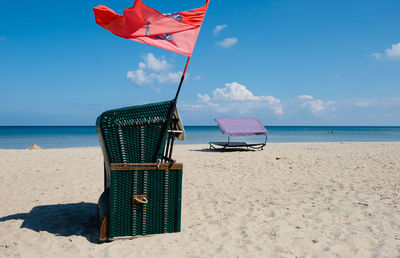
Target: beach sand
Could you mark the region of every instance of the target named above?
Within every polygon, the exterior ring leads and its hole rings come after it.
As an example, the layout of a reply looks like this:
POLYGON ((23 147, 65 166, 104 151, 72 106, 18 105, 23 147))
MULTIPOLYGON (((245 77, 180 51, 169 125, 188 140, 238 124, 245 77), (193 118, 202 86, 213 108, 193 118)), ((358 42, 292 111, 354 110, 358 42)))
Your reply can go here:
POLYGON ((219 152, 209 151, 207 145, 176 145, 174 156, 178 162, 184 163, 182 209, 182 232, 98 244, 96 229, 96 202, 103 189, 103 162, 100 148, 78 148, 23 150, 0 150, 0 257, 296 257, 400 257, 400 143, 271 143, 262 151, 219 152))

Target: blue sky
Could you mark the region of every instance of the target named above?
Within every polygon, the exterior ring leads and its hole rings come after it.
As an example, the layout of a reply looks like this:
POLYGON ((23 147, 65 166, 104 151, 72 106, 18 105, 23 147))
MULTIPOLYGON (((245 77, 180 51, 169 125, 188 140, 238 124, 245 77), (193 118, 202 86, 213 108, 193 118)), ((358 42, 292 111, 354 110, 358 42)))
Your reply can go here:
MULTIPOLYGON (((400 1, 340 1, 298 1, 294 0, 248 1, 211 0, 188 70, 189 75, 183 86, 178 105, 184 125, 214 125, 215 117, 258 117, 265 125, 400 125, 400 1)), ((106 5, 119 13, 133 5, 133 1, 122 0, 70 1, 26 1, 0 0, 0 125, 94 125, 97 115, 108 109, 172 99, 178 84, 179 74, 184 68, 186 57, 160 49, 117 37, 95 24, 92 8, 100 4, 106 5)), ((201 0, 143 0, 144 3, 162 12, 181 11, 198 7, 205 3, 201 0)))

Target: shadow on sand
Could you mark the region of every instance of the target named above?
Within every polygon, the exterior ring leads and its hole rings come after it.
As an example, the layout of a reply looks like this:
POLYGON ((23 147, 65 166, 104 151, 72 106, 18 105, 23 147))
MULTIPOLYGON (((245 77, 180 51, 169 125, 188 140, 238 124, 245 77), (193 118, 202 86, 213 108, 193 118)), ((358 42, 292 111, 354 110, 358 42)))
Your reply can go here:
POLYGON ((98 243, 96 204, 82 202, 80 203, 60 204, 37 206, 33 208, 29 213, 19 213, 2 217, 0 218, 0 222, 11 220, 24 220, 20 228, 27 228, 38 232, 41 231, 45 231, 58 236, 82 236, 92 243, 98 243))

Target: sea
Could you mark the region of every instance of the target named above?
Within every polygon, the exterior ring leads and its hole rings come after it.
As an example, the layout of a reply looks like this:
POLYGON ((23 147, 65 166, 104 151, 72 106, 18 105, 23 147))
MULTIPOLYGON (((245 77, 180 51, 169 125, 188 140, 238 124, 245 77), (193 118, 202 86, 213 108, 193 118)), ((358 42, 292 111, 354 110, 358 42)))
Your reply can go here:
MULTIPOLYGON (((267 142, 400 142, 400 126, 267 126, 268 134, 267 142)), ((34 144, 47 148, 82 147, 95 146, 99 146, 99 143, 95 126, 0 126, 0 149, 24 149, 34 144)), ((175 144, 207 144, 211 141, 227 141, 227 136, 223 135, 217 126, 185 126, 186 139, 183 141, 176 141, 175 144)), ((248 137, 231 137, 231 141, 264 142, 265 136, 250 136, 248 137)))

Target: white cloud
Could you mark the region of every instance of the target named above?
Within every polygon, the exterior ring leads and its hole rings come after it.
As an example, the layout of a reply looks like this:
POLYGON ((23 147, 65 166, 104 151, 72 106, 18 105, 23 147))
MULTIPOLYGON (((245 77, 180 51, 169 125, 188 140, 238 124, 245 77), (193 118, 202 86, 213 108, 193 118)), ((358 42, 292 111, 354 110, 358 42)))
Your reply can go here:
MULTIPOLYGON (((132 70, 127 72, 126 78, 134 84, 141 86, 146 84, 151 86, 154 82, 163 83, 174 83, 179 82, 180 78, 182 74, 180 71, 176 72, 171 71, 172 67, 165 59, 165 57, 157 58, 151 53, 149 53, 143 58, 144 62, 139 62, 137 70, 132 70)), ((157 88, 151 87, 155 90, 157 88)))
POLYGON ((146 63, 148 68, 154 71, 161 71, 165 70, 169 68, 169 66, 167 62, 164 57, 157 59, 152 53, 148 53, 146 57, 145 58, 146 63))
POLYGON ((283 110, 280 104, 280 100, 272 96, 257 96, 255 95, 243 85, 236 82, 226 83, 224 88, 216 88, 212 93, 212 98, 207 94, 198 94, 199 101, 207 106, 211 107, 215 109, 219 112, 226 112, 230 110, 238 110, 239 113, 244 114, 250 111, 255 109, 260 110, 267 108, 273 110, 275 114, 281 115, 283 114, 283 110))
POLYGON ((300 99, 304 99, 308 100, 313 99, 313 97, 309 95, 301 95, 297 97, 300 99))
POLYGON ((230 38, 226 38, 222 41, 218 42, 217 45, 219 45, 225 48, 227 48, 231 47, 236 44, 237 44, 238 40, 238 38, 234 37, 230 38))
POLYGON ((233 83, 227 83, 225 84, 225 88, 218 88, 213 91, 213 95, 214 99, 220 99, 230 101, 260 101, 264 100, 269 102, 271 104, 277 104, 281 101, 271 96, 254 96, 253 93, 244 86, 236 82, 231 82, 233 83))
POLYGON ((182 75, 182 72, 178 71, 180 72, 170 72, 159 74, 152 73, 150 74, 151 78, 152 78, 156 80, 160 83, 175 83, 179 82, 182 75))
POLYGON ((354 102, 354 106, 359 107, 364 107, 362 108, 366 107, 369 107, 378 106, 374 103, 372 103, 365 101, 359 101, 355 103, 354 102))
POLYGON ((376 58, 378 60, 387 59, 391 60, 400 59, 400 42, 392 45, 391 48, 386 49, 384 53, 373 53, 372 56, 376 58))
POLYGON ((400 97, 392 97, 390 98, 362 99, 351 100, 351 103, 356 107, 366 108, 371 107, 375 107, 373 108, 380 107, 386 108, 393 107, 400 107, 400 97))
POLYGON ((225 84, 225 88, 218 88, 213 91, 213 95, 215 99, 220 99, 230 101, 235 101, 254 100, 258 100, 257 97, 252 94, 244 85, 240 85, 240 84, 236 82, 231 82, 233 83, 227 83, 225 84))
POLYGON ((318 113, 326 109, 327 105, 321 100, 318 99, 318 100, 311 101, 307 104, 310 106, 312 113, 318 113))
POLYGON ((203 95, 199 93, 197 95, 201 102, 207 103, 210 102, 211 99, 208 94, 205 94, 203 95))
POLYGON ((214 35, 217 35, 219 32, 228 27, 225 23, 224 25, 217 25, 213 31, 214 35))
POLYGON ((126 76, 128 80, 129 80, 133 83, 139 85, 148 84, 151 82, 151 78, 148 77, 144 70, 139 68, 138 70, 132 71, 128 71, 126 76))
POLYGON ((314 97, 309 95, 301 95, 296 98, 300 99, 302 102, 301 107, 308 108, 310 109, 312 113, 316 115, 321 113, 326 110, 330 107, 334 105, 336 103, 333 101, 325 101, 318 99, 314 99, 314 97))
POLYGON ((203 78, 199 75, 197 75, 193 77, 193 80, 200 80, 203 78))
POLYGON ((399 43, 392 45, 392 48, 387 49, 386 48, 385 53, 388 58, 399 59, 400 57, 400 43, 399 43))
POLYGON ((383 59, 383 55, 380 53, 372 53, 374 54, 370 54, 377 59, 378 60, 379 60, 383 59))

